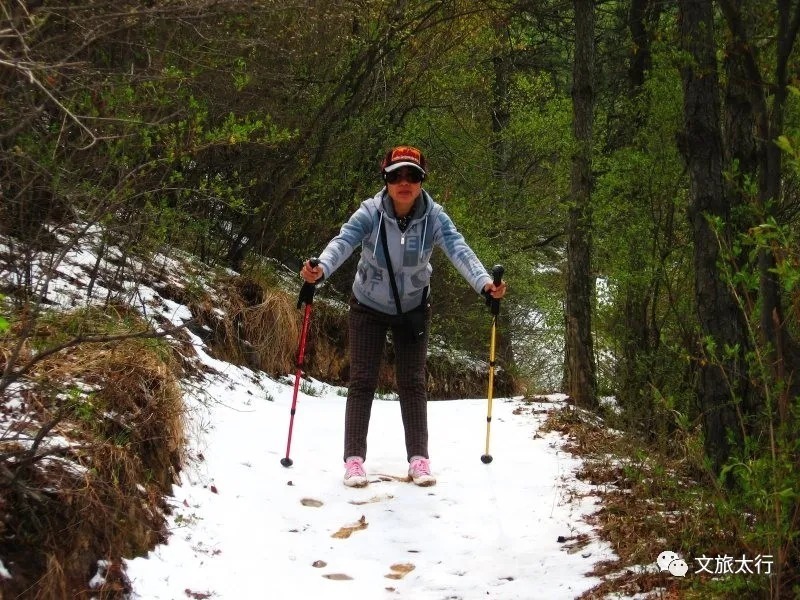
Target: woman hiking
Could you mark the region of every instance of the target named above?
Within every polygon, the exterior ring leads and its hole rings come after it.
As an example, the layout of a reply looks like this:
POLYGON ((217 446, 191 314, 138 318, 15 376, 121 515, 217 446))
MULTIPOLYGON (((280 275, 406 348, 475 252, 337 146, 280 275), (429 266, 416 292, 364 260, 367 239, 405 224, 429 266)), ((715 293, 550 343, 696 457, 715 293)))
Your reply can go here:
POLYGON ((505 282, 495 285, 493 280, 443 209, 421 186, 427 175, 426 159, 419 149, 409 146, 398 146, 388 151, 381 162, 381 173, 385 186, 373 197, 363 202, 319 256, 319 264, 314 267, 307 261, 299 273, 307 283, 318 283, 341 266, 358 246, 362 248, 349 302, 349 331, 350 373, 344 428, 345 486, 362 487, 369 483, 363 466, 367 455, 367 436, 372 404, 378 381, 379 369, 387 333, 391 330, 395 353, 395 370, 410 478, 416 485, 427 486, 436 484, 429 465, 425 366, 431 314, 429 301, 432 267, 430 263, 433 248, 438 246, 475 291, 500 299, 506 292, 505 282))

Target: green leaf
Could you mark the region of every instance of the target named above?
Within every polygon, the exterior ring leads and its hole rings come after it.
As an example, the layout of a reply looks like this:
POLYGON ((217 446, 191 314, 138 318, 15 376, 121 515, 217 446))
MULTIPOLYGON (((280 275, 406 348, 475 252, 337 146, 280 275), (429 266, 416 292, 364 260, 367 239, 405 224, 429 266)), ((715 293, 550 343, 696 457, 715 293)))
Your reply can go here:
POLYGON ((782 135, 777 138, 776 143, 781 149, 790 154, 794 154, 794 150, 791 142, 787 136, 782 135))

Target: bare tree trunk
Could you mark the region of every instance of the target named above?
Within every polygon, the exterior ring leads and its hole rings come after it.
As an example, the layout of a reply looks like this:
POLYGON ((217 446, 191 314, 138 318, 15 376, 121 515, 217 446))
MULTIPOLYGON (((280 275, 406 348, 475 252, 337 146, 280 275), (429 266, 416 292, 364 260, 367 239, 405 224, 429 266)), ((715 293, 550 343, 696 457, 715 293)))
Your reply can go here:
POLYGON ((683 45, 692 60, 681 70, 684 94, 685 139, 682 147, 690 177, 690 215, 695 251, 695 297, 702 336, 706 344, 707 355, 701 359, 697 393, 703 416, 706 452, 717 471, 743 442, 741 424, 737 417, 736 403, 746 392, 746 365, 742 354, 746 337, 742 331, 739 310, 727 283, 722 280, 718 265, 720 260, 720 241, 708 219, 718 217, 723 222, 722 245, 730 248, 730 208, 723 184, 723 154, 720 121, 719 81, 715 53, 714 24, 712 0, 680 0, 678 17, 683 45), (738 347, 738 352, 725 352, 738 347))
MULTIPOLYGON (((514 210, 509 207, 512 200, 507 194, 506 182, 509 149, 504 137, 511 118, 510 95, 512 76, 514 68, 510 49, 502 40, 507 35, 503 19, 494 23, 497 42, 496 54, 492 57, 494 78, 492 91, 491 117, 493 134, 491 143, 493 175, 496 181, 496 188, 501 197, 497 201, 508 210, 514 210)), ((497 341, 497 354, 504 369, 513 371, 516 366, 512 343, 512 325, 508 310, 502 310, 498 316, 497 341)))
MULTIPOLYGON (((774 142, 784 131, 784 112, 786 108, 789 60, 800 29, 800 5, 790 0, 778 0, 777 39, 778 44, 775 71, 774 96, 766 127, 766 134, 762 138, 765 144, 763 176, 761 187, 761 203, 768 215, 772 217, 774 208, 781 200, 782 188, 782 151, 774 142)), ((791 399, 800 394, 800 376, 797 371, 800 361, 800 350, 787 325, 781 298, 781 281, 775 271, 777 261, 773 250, 763 250, 758 258, 761 268, 761 299, 762 305, 761 330, 771 346, 775 349, 772 357, 775 380, 786 382, 787 386, 779 399, 779 412, 781 420, 785 422, 788 418, 791 399)))
MULTIPOLYGON (((776 208, 782 204, 782 151, 773 141, 783 133, 788 80, 787 67, 800 27, 800 5, 795 4, 793 15, 790 0, 779 0, 775 34, 777 50, 774 60, 774 85, 769 85, 763 78, 758 52, 744 12, 747 5, 740 0, 721 0, 720 5, 731 34, 727 51, 728 83, 726 91, 726 140, 730 148, 730 161, 736 161, 741 179, 748 177, 758 181, 758 198, 748 198, 737 188, 728 191, 737 204, 755 200, 758 217, 762 222, 776 215, 776 208), (767 101, 772 94, 772 102, 767 101)), ((775 272, 776 258, 771 250, 764 249, 759 252, 757 267, 760 273, 760 338, 769 348, 773 379, 787 384, 779 400, 778 411, 782 421, 787 419, 789 399, 800 394, 800 378, 797 373, 800 357, 798 344, 787 327, 781 296, 781 281, 775 272)), ((759 407, 753 404, 748 411, 754 414, 759 407)), ((741 223, 742 230, 754 223, 741 223)))
POLYGON ((574 0, 576 40, 573 70, 572 98, 573 102, 573 131, 576 147, 572 161, 571 182, 571 204, 568 212, 567 235, 567 259, 565 356, 567 380, 567 392, 578 405, 593 408, 597 406, 597 389, 591 325, 593 276, 591 271, 592 217, 591 204, 594 89, 594 6, 592 0, 574 0))
MULTIPOLYGON (((655 303, 658 285, 651 281, 634 279, 621 286, 624 328, 621 333, 620 358, 616 365, 618 386, 617 391, 618 401, 628 419, 640 429, 647 432, 654 429, 655 414, 652 397, 641 392, 646 388, 650 375, 648 366, 657 334, 651 329, 650 306, 655 303)), ((632 45, 629 61, 627 82, 632 105, 630 117, 622 126, 622 134, 617 137, 627 141, 636 139, 637 133, 644 125, 649 103, 644 85, 652 64, 651 43, 651 29, 661 9, 653 0, 632 0, 627 17, 627 26, 631 36, 632 45)), ((646 256, 654 252, 652 245, 655 241, 641 237, 628 240, 627 261, 628 268, 631 273, 647 272, 646 256)), ((648 201, 637 192, 629 201, 638 203, 648 201)))

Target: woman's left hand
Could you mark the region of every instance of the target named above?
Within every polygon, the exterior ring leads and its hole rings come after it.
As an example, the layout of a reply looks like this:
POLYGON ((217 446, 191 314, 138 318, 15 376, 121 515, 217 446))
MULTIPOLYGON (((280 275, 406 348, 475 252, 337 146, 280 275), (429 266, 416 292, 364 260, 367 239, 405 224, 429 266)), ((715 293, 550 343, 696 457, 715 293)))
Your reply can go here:
POLYGON ((507 289, 507 285, 504 280, 499 285, 495 285, 493 282, 487 283, 484 287, 484 291, 496 299, 500 299, 504 297, 507 289))

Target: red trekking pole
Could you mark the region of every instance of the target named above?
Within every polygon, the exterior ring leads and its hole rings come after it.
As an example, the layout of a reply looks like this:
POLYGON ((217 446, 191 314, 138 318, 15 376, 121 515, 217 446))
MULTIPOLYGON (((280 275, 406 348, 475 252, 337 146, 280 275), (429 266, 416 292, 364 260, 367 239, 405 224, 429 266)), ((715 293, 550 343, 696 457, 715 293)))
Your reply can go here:
MULTIPOLYGON (((302 286, 300 292, 297 305, 299 310, 305 302, 305 309, 301 331, 295 376, 293 395, 293 399, 290 412, 290 418, 286 451, 286 456, 280 460, 281 464, 287 468, 293 465, 293 461, 289 456, 299 388, 303 370, 306 341, 309 326, 315 288, 315 284, 306 282, 302 286)), ((319 263, 318 258, 310 258, 309 263, 312 267, 316 267, 319 263)))

